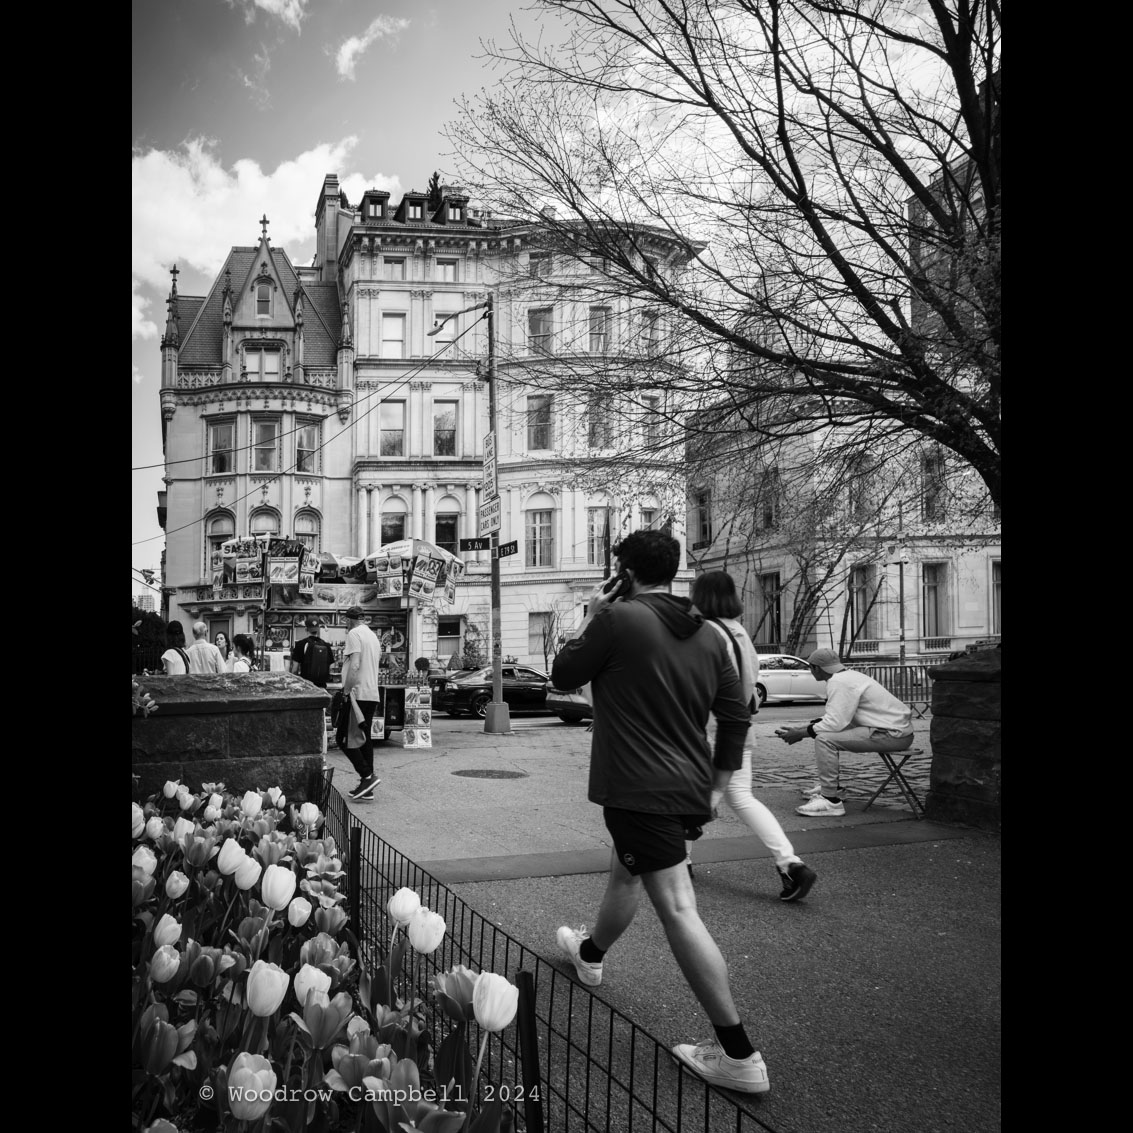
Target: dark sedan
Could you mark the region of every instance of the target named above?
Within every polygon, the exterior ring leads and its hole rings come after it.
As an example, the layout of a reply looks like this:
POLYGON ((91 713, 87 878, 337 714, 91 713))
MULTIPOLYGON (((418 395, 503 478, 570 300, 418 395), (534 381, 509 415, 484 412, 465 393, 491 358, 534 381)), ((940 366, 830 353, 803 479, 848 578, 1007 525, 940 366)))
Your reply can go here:
MULTIPOLYGON (((486 667, 437 682, 434 692, 434 705, 454 717, 466 713, 483 718, 486 714, 486 708, 492 699, 492 667, 486 667)), ((502 667, 503 685, 502 693, 504 701, 512 711, 546 711, 546 690, 550 680, 549 675, 533 668, 509 664, 502 667)))

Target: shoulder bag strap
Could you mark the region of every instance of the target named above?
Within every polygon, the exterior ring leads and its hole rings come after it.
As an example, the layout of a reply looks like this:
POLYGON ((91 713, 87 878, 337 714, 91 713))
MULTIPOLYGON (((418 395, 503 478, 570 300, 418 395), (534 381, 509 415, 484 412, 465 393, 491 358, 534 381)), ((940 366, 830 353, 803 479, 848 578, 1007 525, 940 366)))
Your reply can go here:
POLYGON ((743 671, 742 658, 741 650, 738 641, 724 625, 716 618, 709 618, 708 620, 718 627, 730 642, 735 653, 737 673, 742 682, 743 671))

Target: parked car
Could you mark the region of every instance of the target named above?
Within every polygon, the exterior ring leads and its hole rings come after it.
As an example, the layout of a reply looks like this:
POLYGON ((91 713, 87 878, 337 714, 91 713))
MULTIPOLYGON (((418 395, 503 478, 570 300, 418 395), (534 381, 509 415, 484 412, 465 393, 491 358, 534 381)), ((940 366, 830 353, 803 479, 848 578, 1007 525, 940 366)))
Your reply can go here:
POLYGON ((812 675, 807 661, 796 656, 783 654, 759 654, 760 671, 756 691, 760 707, 769 702, 808 701, 825 702, 827 698, 826 683, 818 681, 812 675))
POLYGON ((447 681, 475 672, 475 669, 466 669, 452 670, 434 667, 428 670, 428 682, 433 694, 435 704, 437 694, 447 681))
POLYGON ((593 718, 593 707, 582 688, 563 690, 548 686, 546 693, 546 708, 564 722, 573 723, 593 718))
MULTIPOLYGON (((435 706, 453 716, 468 713, 483 718, 486 714, 486 709, 492 698, 493 671, 490 666, 438 681, 435 693, 435 706)), ((503 685, 502 693, 504 701, 512 711, 546 711, 546 692, 550 679, 548 674, 530 667, 509 664, 502 667, 503 685)))

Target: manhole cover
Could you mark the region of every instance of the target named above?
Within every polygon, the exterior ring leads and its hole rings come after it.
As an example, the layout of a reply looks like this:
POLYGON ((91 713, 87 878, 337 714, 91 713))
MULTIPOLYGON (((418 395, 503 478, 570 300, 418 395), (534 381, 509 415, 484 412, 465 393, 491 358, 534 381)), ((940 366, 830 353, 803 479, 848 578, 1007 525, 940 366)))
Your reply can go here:
POLYGON ((516 771, 486 769, 482 770, 466 770, 456 771, 452 773, 456 776, 491 779, 510 779, 527 777, 527 773, 516 771))

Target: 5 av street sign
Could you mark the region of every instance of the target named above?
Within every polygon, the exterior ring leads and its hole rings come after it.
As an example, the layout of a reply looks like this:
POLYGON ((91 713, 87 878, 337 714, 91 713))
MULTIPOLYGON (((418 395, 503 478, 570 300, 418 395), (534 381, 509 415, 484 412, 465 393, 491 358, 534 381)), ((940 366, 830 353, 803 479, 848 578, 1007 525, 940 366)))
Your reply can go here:
POLYGON ((490 537, 459 538, 459 551, 484 551, 490 549, 490 537))
POLYGON ((501 558, 517 554, 518 550, 518 541, 511 541, 511 542, 499 544, 497 554, 501 558))

